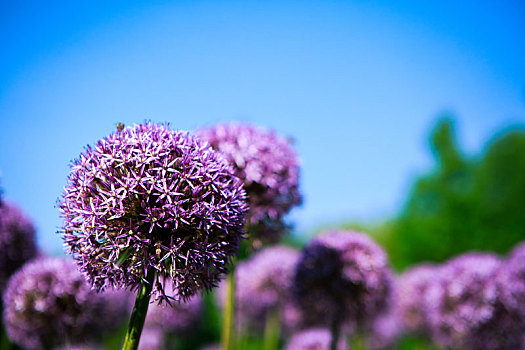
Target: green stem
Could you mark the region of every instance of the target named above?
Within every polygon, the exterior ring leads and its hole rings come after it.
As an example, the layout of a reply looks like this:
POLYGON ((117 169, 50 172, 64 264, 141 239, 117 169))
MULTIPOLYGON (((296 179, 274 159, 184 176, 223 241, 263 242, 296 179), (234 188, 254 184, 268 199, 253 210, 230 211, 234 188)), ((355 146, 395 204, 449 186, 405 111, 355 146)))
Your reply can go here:
POLYGON ((278 350, 280 337, 280 332, 281 324, 280 313, 277 308, 272 308, 274 309, 269 310, 267 315, 265 328, 264 333, 264 350, 278 350))
POLYGON ((142 285, 138 291, 134 307, 131 316, 128 330, 123 343, 122 350, 136 350, 138 347, 147 312, 154 281, 155 277, 155 270, 149 270, 146 275, 146 280, 142 281, 142 285))
POLYGON ((227 277, 227 295, 225 305, 223 311, 222 346, 222 350, 233 350, 234 348, 233 344, 234 340, 234 321, 235 299, 235 262, 232 262, 231 272, 227 277))
POLYGON ((340 332, 340 324, 339 319, 337 316, 332 323, 331 328, 331 337, 330 350, 337 350, 337 345, 339 340, 340 332))

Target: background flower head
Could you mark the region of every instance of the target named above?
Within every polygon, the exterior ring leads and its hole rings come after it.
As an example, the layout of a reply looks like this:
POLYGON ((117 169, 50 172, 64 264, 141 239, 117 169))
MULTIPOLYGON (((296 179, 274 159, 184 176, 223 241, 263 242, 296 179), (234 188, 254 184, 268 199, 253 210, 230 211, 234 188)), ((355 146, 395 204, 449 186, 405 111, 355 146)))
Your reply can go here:
POLYGON ((300 308, 308 322, 317 324, 322 323, 329 325, 333 322, 350 321, 353 325, 364 326, 369 323, 387 308, 392 286, 391 275, 386 256, 382 249, 366 235, 350 231, 340 231, 327 231, 311 240, 304 249, 298 264, 294 280, 294 300, 300 308))
POLYGON ((100 296, 92 290, 73 262, 63 259, 42 257, 29 262, 13 275, 8 284, 4 296, 4 322, 9 338, 23 347, 29 349, 42 349, 70 342, 80 342, 92 339, 107 326, 104 322, 104 305, 100 296))
POLYGON ((496 310, 495 306, 498 300, 497 286, 494 281, 501 263, 500 259, 496 255, 481 253, 468 253, 451 260, 440 269, 436 282, 429 285, 426 294, 425 306, 432 338, 438 345, 454 347, 464 347, 470 334, 492 318, 496 310))
POLYGON ((289 140, 284 139, 273 132, 262 129, 249 124, 229 123, 231 124, 220 124, 213 127, 200 129, 196 134, 211 145, 215 149, 221 151, 233 166, 238 177, 243 181, 248 197, 250 208, 248 218, 251 235, 255 235, 254 239, 258 239, 264 242, 277 242, 284 229, 283 216, 302 201, 298 186, 299 176, 299 161, 289 140))
POLYGON ((37 249, 35 241, 35 229, 32 223, 24 213, 14 205, 2 199, 0 193, 0 291, 3 291, 8 280, 11 275, 26 262, 37 255, 37 249))

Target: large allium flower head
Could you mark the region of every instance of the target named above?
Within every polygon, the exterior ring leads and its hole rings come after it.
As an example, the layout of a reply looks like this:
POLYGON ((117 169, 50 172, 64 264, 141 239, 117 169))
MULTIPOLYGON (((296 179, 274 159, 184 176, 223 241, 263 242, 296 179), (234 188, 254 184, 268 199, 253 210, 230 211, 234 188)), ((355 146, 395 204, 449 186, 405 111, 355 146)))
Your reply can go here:
POLYGON ((59 203, 63 224, 62 228, 64 243, 94 287, 101 289, 111 286, 138 288, 146 272, 155 270, 157 275, 153 290, 156 297, 188 298, 203 289, 209 289, 216 285, 233 255, 237 252, 243 232, 246 197, 242 184, 221 154, 208 147, 206 143, 180 131, 171 130, 167 125, 148 123, 120 129, 99 141, 94 147, 88 147, 73 163, 63 195, 59 203), (168 297, 164 292, 166 280, 173 285, 174 295, 168 297))
POLYGON ((239 263, 236 269, 236 306, 244 323, 248 323, 256 328, 263 328, 268 312, 279 311, 284 317, 284 306, 290 299, 290 291, 296 265, 299 258, 299 252, 292 248, 284 246, 272 246, 259 251, 248 260, 239 263))
MULTIPOLYGON (((287 344, 284 350, 329 350, 331 342, 331 334, 328 329, 318 328, 312 328, 300 332, 293 335, 287 344)), ((337 343, 337 350, 345 350, 349 349, 349 348, 343 336, 337 343)))
POLYGON ((203 303, 201 295, 198 294, 183 302, 179 302, 173 301, 169 304, 154 304, 150 305, 146 318, 145 327, 151 329, 155 328, 167 332, 175 333, 181 335, 187 334, 196 329, 198 324, 201 319, 203 308, 203 303))
POLYGON ((90 287, 72 261, 56 258, 38 258, 28 263, 15 273, 9 281, 4 296, 4 321, 8 335, 13 341, 27 349, 39 349, 50 348, 66 341, 79 342, 91 339, 101 330, 100 316, 104 311, 99 297, 90 287))
POLYGON ((437 280, 438 272, 438 267, 430 264, 423 264, 412 268, 406 271, 395 280, 395 291, 396 297, 394 302, 399 314, 400 321, 405 331, 410 332, 415 332, 426 333, 428 329, 426 314, 424 310, 426 292, 430 284, 437 280))
POLYGON ((498 275, 498 284, 500 290, 502 301, 507 307, 516 310, 525 318, 525 243, 521 243, 512 250, 508 258, 503 263, 499 274, 498 275))
POLYGON ((392 279, 386 256, 382 249, 366 235, 350 231, 340 231, 329 231, 314 238, 304 249, 297 267, 294 279, 294 299, 305 315, 312 323, 329 325, 334 322, 341 322, 348 321, 360 327, 364 327, 387 308, 392 286, 392 279))
POLYGON ((214 127, 198 130, 197 135, 208 142, 214 148, 222 152, 234 167, 238 177, 242 179, 248 195, 250 209, 248 217, 250 232, 258 237, 252 237, 267 242, 277 242, 284 228, 282 217, 293 207, 301 203, 301 196, 298 189, 299 173, 299 161, 290 142, 274 133, 253 126, 249 124, 229 123, 231 124, 220 124, 214 127))
POLYGON ((35 241, 35 230, 31 221, 15 206, 0 198, 0 293, 4 290, 6 284, 10 276, 26 262, 33 258, 37 255, 37 249, 35 241))
POLYGON ((497 288, 494 280, 501 263, 498 257, 490 254, 478 253, 468 253, 450 261, 440 269, 436 282, 428 285, 425 302, 430 330, 434 341, 442 346, 459 347, 464 347, 466 339, 472 331, 490 320, 493 316, 498 296, 497 288))

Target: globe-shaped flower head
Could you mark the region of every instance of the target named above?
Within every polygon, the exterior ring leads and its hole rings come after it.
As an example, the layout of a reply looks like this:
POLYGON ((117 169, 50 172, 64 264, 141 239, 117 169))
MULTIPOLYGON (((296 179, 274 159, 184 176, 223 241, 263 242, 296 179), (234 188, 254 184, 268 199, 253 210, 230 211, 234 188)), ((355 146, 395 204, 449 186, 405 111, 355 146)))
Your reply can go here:
POLYGON ((253 239, 273 243, 279 239, 284 228, 283 217, 293 207, 301 203, 301 196, 298 189, 299 171, 299 161, 289 141, 271 132, 246 124, 231 123, 203 129, 197 131, 197 136, 210 143, 213 148, 222 152, 234 167, 237 176, 243 180, 248 197, 250 209, 248 219, 251 234, 253 239))
POLYGON ((395 291, 396 297, 394 301, 395 307, 399 313, 401 323, 405 331, 426 334, 428 333, 428 323, 425 310, 426 300, 426 292, 430 284, 434 283, 437 279, 439 267, 427 264, 422 264, 405 271, 402 275, 398 277, 395 283, 396 286, 395 291))
POLYGON ((232 256, 237 252, 243 232, 246 196, 240 180, 234 175, 231 167, 219 153, 209 148, 207 144, 183 132, 171 130, 167 125, 148 123, 120 129, 99 141, 94 147, 89 147, 73 162, 67 185, 59 204, 63 221, 62 231, 65 245, 95 287, 101 290, 108 285, 137 288, 143 278, 152 271, 157 272, 153 291, 156 296, 166 298, 165 283, 172 284, 175 299, 186 299, 203 289, 209 289, 216 285, 232 256))
POLYGON ((440 345, 448 347, 470 348, 468 345, 472 334, 494 317, 499 297, 496 284, 494 281, 501 264, 500 259, 494 255, 481 253, 469 253, 451 260, 441 268, 436 282, 430 284, 427 289, 425 302, 430 330, 434 341, 440 345))
POLYGON ((498 276, 498 281, 503 301, 508 307, 517 310, 525 319, 525 243, 521 243, 513 249, 508 258, 505 260, 498 276))
MULTIPOLYGON (((287 246, 277 245, 262 249, 256 253, 248 260, 242 261, 237 265, 235 275, 236 280, 235 284, 237 323, 242 327, 257 331, 262 330, 266 323, 266 319, 271 312, 279 313, 283 320, 282 324, 286 330, 294 325, 288 323, 286 308, 290 302, 291 297, 290 293, 296 266, 300 255, 298 251, 287 246)), ((218 290, 218 302, 223 306, 226 296, 226 287, 225 282, 218 290)))
POLYGON ((3 200, 0 195, 0 293, 4 290, 6 284, 10 276, 26 262, 37 255, 37 248, 35 242, 35 230, 31 221, 15 206, 3 200))
POLYGON ((101 297, 92 290, 72 261, 62 259, 45 257, 36 259, 28 263, 15 273, 9 281, 4 296, 4 321, 8 335, 13 341, 27 349, 48 349, 69 342, 78 342, 92 340, 107 324, 101 315, 106 314, 101 297))
POLYGON ((382 249, 366 235, 349 231, 329 231, 314 238, 304 249, 297 268, 294 280, 294 293, 295 301, 304 313, 306 322, 312 324, 322 324, 329 326, 335 323, 347 323, 353 326, 365 327, 369 325, 378 315, 386 310, 391 292, 391 275, 386 256, 382 249))

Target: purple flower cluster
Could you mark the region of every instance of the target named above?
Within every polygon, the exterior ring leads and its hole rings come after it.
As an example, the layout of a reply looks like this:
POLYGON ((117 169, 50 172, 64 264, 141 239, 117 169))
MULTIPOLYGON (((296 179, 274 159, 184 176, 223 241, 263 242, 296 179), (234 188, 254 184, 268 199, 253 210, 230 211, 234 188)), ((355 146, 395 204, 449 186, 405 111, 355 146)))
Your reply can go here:
POLYGON ((367 236, 362 234, 349 231, 329 231, 313 239, 304 249, 296 270, 294 281, 294 300, 300 308, 307 324, 331 325, 335 322, 340 324, 347 321, 354 325, 361 327, 368 325, 380 314, 386 310, 392 287, 392 279, 386 256, 382 249, 367 236))
POLYGON ((518 311, 525 319, 525 243, 521 243, 513 249, 508 258, 504 263, 498 276, 498 280, 502 301, 508 307, 518 311))
POLYGON ((138 288, 146 273, 156 272, 153 294, 162 298, 187 299, 202 289, 210 289, 217 284, 232 256, 236 254, 243 234, 244 216, 247 210, 246 195, 241 182, 221 155, 196 138, 182 132, 171 130, 167 125, 147 123, 119 129, 112 134, 98 141, 94 147, 89 147, 73 162, 67 185, 59 204, 63 219, 62 232, 65 245, 95 288, 100 290, 109 286, 138 288), (167 296, 165 292, 166 282, 173 286, 174 295, 167 296))
POLYGON ((438 267, 433 265, 423 264, 412 268, 406 271, 395 280, 395 298, 394 303, 398 313, 403 329, 407 332, 412 332, 424 334, 428 334, 428 322, 426 318, 425 305, 425 298, 427 289, 436 279, 438 275, 438 267))
POLYGON ((252 238, 268 242, 277 242, 284 228, 283 217, 293 207, 301 203, 301 196, 298 189, 299 171, 299 161, 289 141, 275 134, 248 124, 240 124, 232 123, 218 125, 214 127, 198 130, 197 135, 204 140, 208 141, 213 148, 222 152, 234 167, 238 177, 243 180, 248 196, 250 209, 248 217, 248 222, 250 226, 250 234, 256 236, 252 238))
POLYGON ((441 346, 454 347, 467 347, 470 338, 474 331, 487 322, 494 316, 498 295, 497 286, 493 282, 501 263, 500 259, 494 255, 477 253, 469 253, 453 259, 441 268, 436 282, 429 285, 426 294, 426 307, 429 324, 433 339, 441 346))
POLYGON ((25 263, 37 255, 37 249, 35 241, 35 230, 31 221, 15 206, 5 201, 0 198, 0 293, 4 290, 10 276, 25 263))
POLYGON ((403 331, 402 325, 400 321, 400 316, 396 309, 392 308, 391 309, 377 317, 373 322, 368 332, 367 342, 369 350, 383 350, 395 348, 395 343, 401 335, 403 331))
MULTIPOLYGON (((293 335, 287 344, 284 350, 329 350, 331 342, 331 334, 328 329, 316 328, 306 330, 302 331, 293 335)), ((337 344, 337 350, 345 350, 350 349, 342 337, 337 344)))
POLYGON ((273 246, 264 249, 255 254, 252 258, 238 265, 236 271, 236 305, 239 317, 242 323, 251 325, 259 329, 263 328, 269 312, 280 312, 282 317, 286 318, 285 311, 285 307, 290 301, 291 296, 290 292, 296 265, 299 258, 299 252, 292 248, 284 246, 273 246))
POLYGON ((28 263, 15 273, 9 281, 4 296, 4 323, 9 337, 18 344, 27 349, 38 349, 51 348, 67 341, 80 342, 90 339, 96 335, 105 325, 100 316, 104 314, 103 305, 99 296, 92 290, 72 262, 56 258, 39 258, 28 263))

